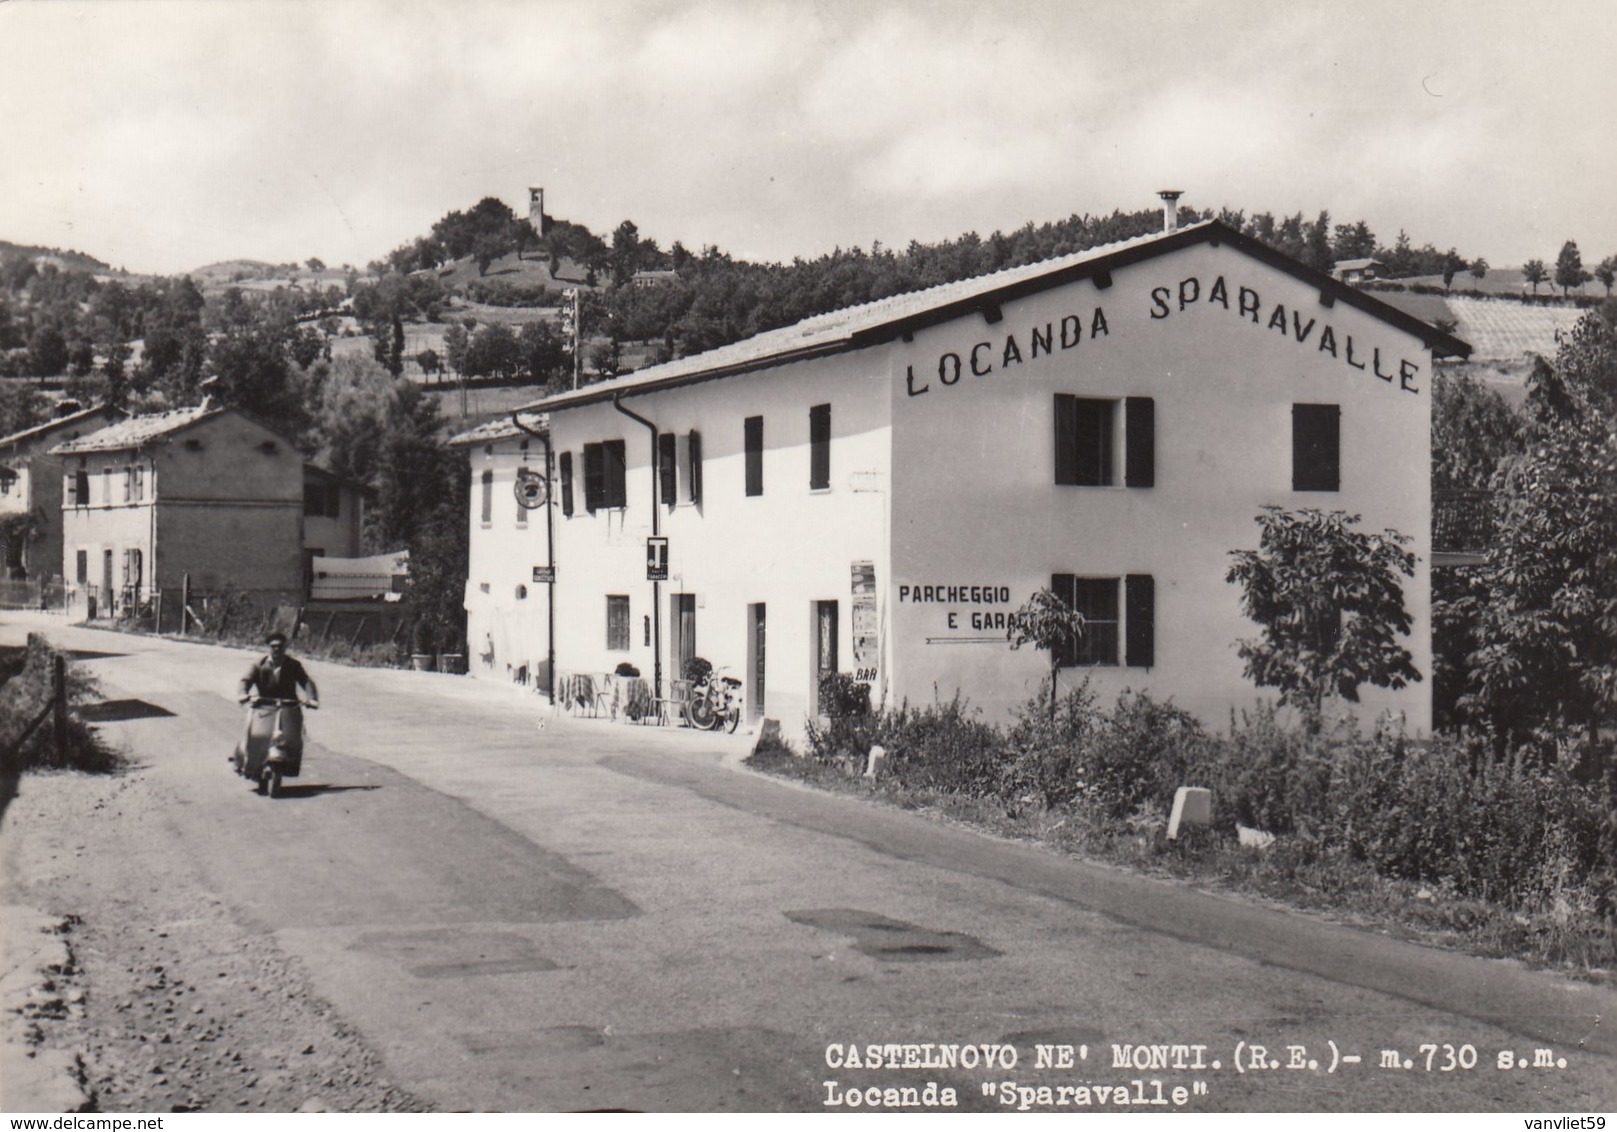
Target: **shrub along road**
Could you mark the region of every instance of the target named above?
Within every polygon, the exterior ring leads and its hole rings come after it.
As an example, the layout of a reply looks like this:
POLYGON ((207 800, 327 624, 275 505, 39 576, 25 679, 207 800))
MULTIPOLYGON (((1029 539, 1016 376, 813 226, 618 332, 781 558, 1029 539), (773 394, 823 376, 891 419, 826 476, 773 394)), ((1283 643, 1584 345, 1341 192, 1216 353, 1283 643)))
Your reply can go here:
MULTIPOLYGON (((1617 1103, 1617 994, 1506 963, 1439 953, 1307 917, 1183 889, 755 775, 737 767, 746 740, 553 716, 536 697, 462 678, 312 664, 325 708, 310 717, 305 772, 283 799, 260 798, 224 764, 242 722, 231 697, 247 652, 60 627, 52 638, 81 651, 123 719, 105 726, 138 767, 117 780, 27 779, 0 832, 8 869, 6 901, 72 917, 81 1011, 43 1027, 44 1042, 75 1047, 103 1108, 323 1108, 815 1110, 856 1090, 860 1101, 954 1096, 960 1108, 1115 1106, 1123 1096, 1191 1110, 1588 1111, 1617 1103), (866 1045, 991 1046, 959 1054, 969 1067, 939 1067, 943 1049, 895 1051, 896 1067, 866 1067, 866 1045), (1071 1068, 1038 1066, 1038 1046, 1074 1046, 1071 1068), (1499 1069, 1503 1051, 1528 1062, 1545 1049, 1549 1067, 1499 1069), (53 796, 93 812, 50 823, 53 796)), ((25 632, 15 621, 0 630, 0 644, 25 632)))

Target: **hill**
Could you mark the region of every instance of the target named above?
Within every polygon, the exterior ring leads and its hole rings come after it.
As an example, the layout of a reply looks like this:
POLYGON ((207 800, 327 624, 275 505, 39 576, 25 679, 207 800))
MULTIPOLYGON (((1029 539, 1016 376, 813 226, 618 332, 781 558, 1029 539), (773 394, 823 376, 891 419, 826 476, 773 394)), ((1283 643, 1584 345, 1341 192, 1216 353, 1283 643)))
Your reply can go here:
POLYGON ((105 274, 113 269, 109 265, 82 252, 30 245, 21 245, 0 239, 0 258, 9 258, 19 255, 37 261, 42 259, 48 262, 54 262, 59 268, 105 274))

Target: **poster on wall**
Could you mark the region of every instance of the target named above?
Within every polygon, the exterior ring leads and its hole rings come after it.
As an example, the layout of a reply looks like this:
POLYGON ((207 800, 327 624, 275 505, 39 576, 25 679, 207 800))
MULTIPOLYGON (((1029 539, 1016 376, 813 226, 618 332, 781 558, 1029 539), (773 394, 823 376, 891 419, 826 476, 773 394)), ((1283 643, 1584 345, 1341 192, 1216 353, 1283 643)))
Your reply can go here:
POLYGON ((852 566, 852 652, 855 678, 861 682, 874 683, 878 675, 879 641, 876 599, 876 577, 874 563, 870 561, 853 561, 852 566))

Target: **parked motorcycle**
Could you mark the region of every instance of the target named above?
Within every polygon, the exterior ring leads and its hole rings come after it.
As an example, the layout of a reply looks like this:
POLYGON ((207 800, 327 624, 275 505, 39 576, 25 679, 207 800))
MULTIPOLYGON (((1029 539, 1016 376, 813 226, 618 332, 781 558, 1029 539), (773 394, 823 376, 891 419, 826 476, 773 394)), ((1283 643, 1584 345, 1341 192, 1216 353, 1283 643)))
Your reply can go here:
POLYGON ((693 686, 688 712, 692 725, 701 729, 718 730, 722 728, 731 734, 737 730, 742 712, 741 680, 728 675, 713 673, 693 686))
POLYGON ((282 793, 282 778, 296 778, 300 774, 304 740, 302 708, 316 709, 317 705, 293 699, 260 698, 253 699, 249 707, 246 732, 235 748, 232 759, 236 772, 253 782, 257 793, 275 798, 282 793))

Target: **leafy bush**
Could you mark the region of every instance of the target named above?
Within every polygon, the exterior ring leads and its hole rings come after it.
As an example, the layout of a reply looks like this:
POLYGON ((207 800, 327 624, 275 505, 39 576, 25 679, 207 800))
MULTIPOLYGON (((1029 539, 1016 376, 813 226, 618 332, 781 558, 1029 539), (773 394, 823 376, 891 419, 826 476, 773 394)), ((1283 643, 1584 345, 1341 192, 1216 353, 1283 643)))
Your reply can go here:
POLYGON ((699 656, 693 656, 684 660, 681 670, 681 678, 692 683, 699 683, 708 679, 713 671, 712 663, 699 656))
POLYGON ((620 663, 616 666, 615 675, 619 677, 632 678, 640 676, 640 670, 631 663, 625 661, 620 663))
POLYGON ((68 711, 65 751, 57 749, 51 720, 46 719, 17 751, 17 744, 25 729, 44 712, 52 697, 56 651, 40 634, 30 634, 20 666, 7 665, 14 673, 0 687, 0 751, 9 762, 15 750, 17 768, 75 769, 108 773, 119 765, 118 757, 100 742, 91 726, 82 720, 78 710, 100 698, 93 681, 76 666, 68 663, 65 674, 68 711))
POLYGON ((818 688, 821 713, 833 719, 864 716, 870 714, 870 684, 856 681, 849 673, 829 672, 821 678, 818 688))

